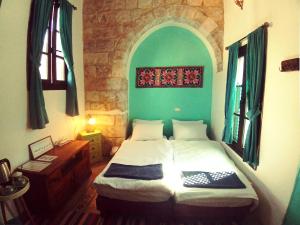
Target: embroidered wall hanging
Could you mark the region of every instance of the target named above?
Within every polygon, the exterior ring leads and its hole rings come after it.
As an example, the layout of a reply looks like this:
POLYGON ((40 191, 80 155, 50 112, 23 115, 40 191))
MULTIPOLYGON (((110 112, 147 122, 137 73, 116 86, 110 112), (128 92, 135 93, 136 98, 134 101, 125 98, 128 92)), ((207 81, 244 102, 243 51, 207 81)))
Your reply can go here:
POLYGON ((170 87, 177 88, 183 87, 200 88, 203 86, 203 76, 204 66, 179 66, 177 67, 148 67, 136 68, 136 88, 166 88, 170 87))

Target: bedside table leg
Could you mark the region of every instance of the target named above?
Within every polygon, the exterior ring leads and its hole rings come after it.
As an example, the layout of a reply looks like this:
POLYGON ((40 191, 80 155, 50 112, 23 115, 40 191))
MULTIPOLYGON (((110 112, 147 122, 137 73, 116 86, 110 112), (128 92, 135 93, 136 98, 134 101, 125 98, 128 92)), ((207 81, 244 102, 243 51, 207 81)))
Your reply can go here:
POLYGON ((24 218, 24 214, 22 212, 19 201, 17 200, 19 199, 15 199, 13 200, 17 213, 17 214, 20 220, 23 222, 24 218))
POLYGON ((7 219, 5 210, 5 206, 4 202, 0 202, 1 206, 1 211, 4 224, 7 224, 7 219))
POLYGON ((26 204, 26 202, 25 202, 23 197, 20 197, 21 206, 22 204, 23 206, 23 207, 32 225, 35 225, 35 223, 31 214, 26 204))
POLYGON ((19 216, 22 222, 26 223, 28 219, 29 220, 31 225, 36 225, 27 206, 25 201, 24 201, 23 197, 19 197, 19 198, 14 200, 15 205, 19 216), (27 217, 26 219, 25 221, 25 217, 27 217))

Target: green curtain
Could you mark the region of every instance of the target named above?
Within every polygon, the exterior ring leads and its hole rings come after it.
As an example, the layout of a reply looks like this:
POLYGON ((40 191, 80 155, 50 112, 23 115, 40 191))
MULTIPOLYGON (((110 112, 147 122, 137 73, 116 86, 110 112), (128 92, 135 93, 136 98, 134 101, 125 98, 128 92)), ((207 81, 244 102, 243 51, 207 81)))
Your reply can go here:
POLYGON ((248 111, 246 115, 249 119, 250 124, 247 131, 244 150, 243 155, 243 160, 256 169, 259 163, 258 157, 259 139, 259 129, 261 109, 262 97, 264 85, 265 68, 266 58, 266 48, 267 28, 263 26, 257 29, 248 35, 248 40, 246 58, 246 94, 248 102, 248 111))
POLYGON ((299 225, 300 223, 300 215, 299 211, 300 207, 300 168, 298 171, 298 175, 297 175, 294 187, 294 191, 293 191, 289 204, 285 217, 284 221, 284 225, 299 225))
POLYGON ((229 57, 228 61, 227 78, 226 88, 225 105, 225 125, 223 133, 223 137, 222 139, 225 143, 230 144, 232 143, 233 137, 233 116, 235 101, 235 97, 236 93, 235 86, 236 77, 237 69, 238 54, 240 45, 240 42, 236 42, 229 47, 229 57))
POLYGON ((75 78, 74 71, 72 45, 72 18, 73 6, 66 0, 60 0, 60 26, 61 40, 64 57, 66 63, 68 68, 67 82, 66 99, 66 114, 72 116, 79 115, 78 107, 77 94, 75 78))
POLYGON ((42 85, 39 69, 42 49, 43 45, 44 38, 47 28, 50 17, 52 6, 51 0, 33 0, 31 7, 30 29, 28 35, 29 39, 28 58, 29 95, 29 109, 30 125, 32 129, 42 129, 49 122, 45 107, 42 85))

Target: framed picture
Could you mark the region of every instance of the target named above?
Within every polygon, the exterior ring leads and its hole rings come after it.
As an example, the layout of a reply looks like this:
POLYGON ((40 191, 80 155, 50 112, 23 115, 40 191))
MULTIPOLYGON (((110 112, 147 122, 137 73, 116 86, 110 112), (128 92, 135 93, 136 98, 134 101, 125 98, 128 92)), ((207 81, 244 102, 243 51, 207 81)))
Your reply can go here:
POLYGON ((29 143, 29 148, 31 155, 32 159, 35 159, 41 155, 54 148, 54 145, 51 136, 48 136, 44 138, 30 144, 29 143))

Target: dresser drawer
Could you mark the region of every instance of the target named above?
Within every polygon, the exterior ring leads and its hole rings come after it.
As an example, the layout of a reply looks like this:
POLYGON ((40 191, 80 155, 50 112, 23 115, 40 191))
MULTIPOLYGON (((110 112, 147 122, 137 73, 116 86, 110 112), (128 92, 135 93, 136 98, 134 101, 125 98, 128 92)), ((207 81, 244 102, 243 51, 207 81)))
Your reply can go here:
POLYGON ((70 173, 63 176, 63 178, 59 180, 61 181, 56 182, 56 186, 55 188, 53 184, 50 189, 50 187, 49 186, 48 195, 48 201, 50 205, 50 208, 56 209, 54 208, 59 208, 61 204, 65 202, 69 196, 71 194, 76 190, 74 187, 72 179, 73 175, 74 174, 70 173))
POLYGON ((50 192, 55 192, 59 190, 60 190, 62 181, 62 177, 63 178, 60 170, 59 170, 57 171, 56 171, 49 176, 47 180, 48 186, 48 190, 50 190, 50 192))
POLYGON ((92 143, 90 143, 89 151, 91 152, 95 151, 99 151, 100 149, 100 143, 96 142, 92 143))
POLYGON ((88 135, 83 137, 84 139, 90 141, 90 143, 96 142, 100 143, 101 139, 101 136, 97 134, 98 135, 88 135))
POLYGON ((102 156, 101 152, 90 152, 90 161, 92 164, 100 161, 101 159, 102 161, 102 156))

